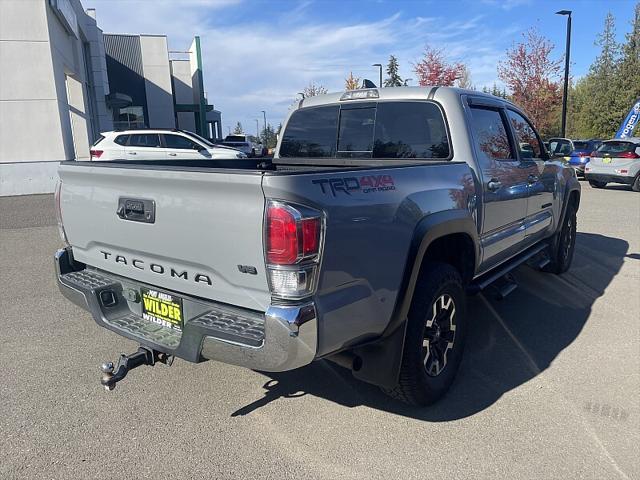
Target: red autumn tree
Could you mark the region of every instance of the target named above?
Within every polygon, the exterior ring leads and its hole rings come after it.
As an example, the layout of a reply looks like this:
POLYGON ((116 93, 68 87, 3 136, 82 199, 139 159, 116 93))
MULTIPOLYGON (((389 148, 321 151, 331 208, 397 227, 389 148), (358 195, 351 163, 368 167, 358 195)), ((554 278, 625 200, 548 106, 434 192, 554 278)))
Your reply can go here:
POLYGON ((462 77, 466 67, 460 63, 451 63, 447 62, 441 49, 436 49, 427 45, 425 48, 422 59, 418 62, 414 64, 414 71, 417 76, 419 86, 450 86, 454 85, 455 80, 462 77))
POLYGON ((511 99, 524 110, 544 136, 553 131, 558 116, 557 112, 562 100, 561 76, 562 66, 562 59, 553 60, 550 55, 554 47, 553 43, 539 33, 536 29, 532 28, 523 34, 523 41, 514 45, 506 51, 507 59, 498 62, 498 76, 506 85, 511 93, 511 99))

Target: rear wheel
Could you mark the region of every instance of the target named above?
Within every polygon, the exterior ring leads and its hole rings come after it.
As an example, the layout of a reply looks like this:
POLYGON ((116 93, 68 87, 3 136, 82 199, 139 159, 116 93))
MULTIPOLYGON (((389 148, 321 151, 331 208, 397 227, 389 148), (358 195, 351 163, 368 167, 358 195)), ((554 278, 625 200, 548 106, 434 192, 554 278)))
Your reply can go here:
POLYGON ((449 388, 457 372, 462 356, 466 331, 466 299, 460 275, 456 269, 445 263, 431 263, 424 266, 417 284, 412 305, 409 314, 401 367, 397 385, 391 389, 384 389, 387 394, 408 404, 424 406, 434 403, 444 395, 449 388))
POLYGON ((632 190, 636 192, 640 192, 640 173, 637 174, 639 175, 636 175, 634 182, 632 185, 632 190))
POLYGON ((566 272, 570 267, 574 254, 577 224, 577 220, 576 209, 572 202, 568 204, 563 223, 555 237, 549 253, 550 259, 550 263, 544 267, 544 271, 559 274, 566 272))
POLYGON ((604 188, 607 184, 607 182, 593 180, 589 180, 589 185, 595 188, 604 188))

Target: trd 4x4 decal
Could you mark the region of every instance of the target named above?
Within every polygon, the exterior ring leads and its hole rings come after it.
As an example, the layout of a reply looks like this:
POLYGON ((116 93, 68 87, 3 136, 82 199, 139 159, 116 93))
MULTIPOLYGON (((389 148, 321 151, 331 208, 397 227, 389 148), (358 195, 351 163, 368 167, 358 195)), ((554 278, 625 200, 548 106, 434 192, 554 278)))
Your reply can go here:
POLYGON ((334 178, 314 179, 311 183, 319 185, 323 193, 330 193, 335 196, 339 193, 350 195, 354 192, 367 193, 395 190, 395 185, 392 176, 388 175, 367 175, 369 176, 355 177, 334 178))

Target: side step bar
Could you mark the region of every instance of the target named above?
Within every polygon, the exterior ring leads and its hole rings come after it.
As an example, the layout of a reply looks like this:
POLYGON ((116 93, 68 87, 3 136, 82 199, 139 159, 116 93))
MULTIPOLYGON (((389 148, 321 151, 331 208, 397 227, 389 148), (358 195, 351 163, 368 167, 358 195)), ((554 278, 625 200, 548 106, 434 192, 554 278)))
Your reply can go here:
MULTIPOLYGON (((516 268, 542 252, 548 247, 545 242, 534 246, 524 252, 501 265, 496 269, 475 279, 467 288, 467 293, 472 294, 478 293, 490 285, 504 277, 516 268)), ((500 288, 502 298, 512 292, 517 286, 512 278, 506 278, 504 288, 500 288), (502 296, 502 291, 507 292, 502 296)), ((547 260, 544 264, 549 263, 547 260)))

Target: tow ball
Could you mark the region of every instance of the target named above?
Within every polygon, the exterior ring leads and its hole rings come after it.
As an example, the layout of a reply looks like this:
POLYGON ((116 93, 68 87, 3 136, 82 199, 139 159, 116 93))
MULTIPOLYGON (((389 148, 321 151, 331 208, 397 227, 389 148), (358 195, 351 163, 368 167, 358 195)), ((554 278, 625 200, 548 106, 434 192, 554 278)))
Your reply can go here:
POLYGON ((144 365, 154 366, 156 362, 164 363, 169 366, 173 363, 174 357, 171 355, 141 346, 140 346, 136 352, 129 355, 121 354, 116 368, 113 362, 106 362, 102 364, 100 368, 102 372, 101 383, 107 391, 113 390, 118 382, 124 379, 129 371, 144 365))

